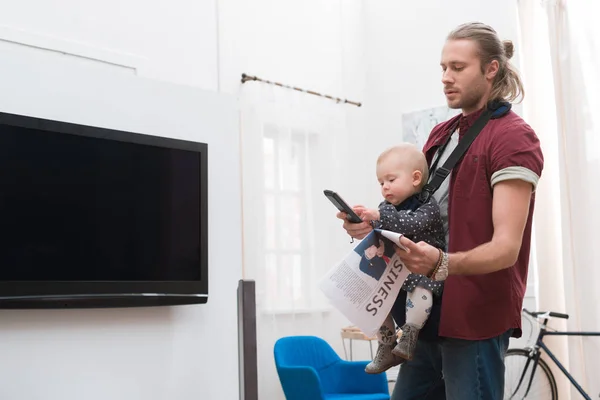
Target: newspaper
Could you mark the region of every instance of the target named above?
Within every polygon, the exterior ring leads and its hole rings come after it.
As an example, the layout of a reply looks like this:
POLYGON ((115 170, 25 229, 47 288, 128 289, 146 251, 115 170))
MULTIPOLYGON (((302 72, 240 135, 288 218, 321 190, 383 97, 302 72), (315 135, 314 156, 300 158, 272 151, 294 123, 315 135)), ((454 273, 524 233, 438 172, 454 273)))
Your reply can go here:
POLYGON ((395 252, 394 244, 402 248, 399 241, 402 234, 389 231, 376 229, 367 235, 363 240, 323 277, 319 283, 319 287, 332 304, 366 335, 371 337, 375 335, 390 311, 406 278, 410 273, 395 252))

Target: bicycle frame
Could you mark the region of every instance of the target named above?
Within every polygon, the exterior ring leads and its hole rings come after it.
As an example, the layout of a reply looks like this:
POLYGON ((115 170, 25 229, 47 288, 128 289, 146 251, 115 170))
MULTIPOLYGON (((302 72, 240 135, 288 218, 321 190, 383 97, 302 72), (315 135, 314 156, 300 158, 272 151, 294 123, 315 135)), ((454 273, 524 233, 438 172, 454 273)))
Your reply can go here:
POLYGON ((546 318, 540 329, 540 331, 534 348, 530 349, 530 355, 526 363, 518 384, 517 387, 511 397, 517 392, 523 380, 528 369, 529 364, 532 360, 534 362, 532 370, 525 395, 526 397, 531 387, 536 368, 537 368, 541 354, 540 349, 542 349, 558 367, 586 400, 591 400, 591 398, 584 390, 575 379, 567 370, 551 351, 543 342, 544 336, 600 336, 600 332, 580 332, 558 331, 547 331, 546 326, 547 326, 548 318, 546 318))

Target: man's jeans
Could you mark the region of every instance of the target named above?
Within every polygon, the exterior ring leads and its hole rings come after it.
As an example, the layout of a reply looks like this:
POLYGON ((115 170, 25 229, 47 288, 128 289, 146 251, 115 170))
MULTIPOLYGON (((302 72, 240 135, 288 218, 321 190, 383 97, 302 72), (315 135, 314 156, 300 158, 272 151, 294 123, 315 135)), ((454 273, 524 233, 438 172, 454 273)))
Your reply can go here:
POLYGON ((413 360, 403 363, 392 396, 390 400, 502 400, 504 388, 504 360, 512 330, 492 339, 474 341, 468 340, 443 338, 438 342, 418 341, 413 360))

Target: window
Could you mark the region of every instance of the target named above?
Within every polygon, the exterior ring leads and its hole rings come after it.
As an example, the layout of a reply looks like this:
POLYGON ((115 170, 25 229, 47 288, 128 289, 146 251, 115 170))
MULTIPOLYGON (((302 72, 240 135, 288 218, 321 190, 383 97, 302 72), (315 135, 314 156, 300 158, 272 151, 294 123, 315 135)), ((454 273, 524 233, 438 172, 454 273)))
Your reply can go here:
POLYGON ((265 308, 272 311, 280 311, 306 309, 311 307, 310 293, 313 289, 309 281, 313 273, 313 262, 314 250, 310 244, 309 225, 307 221, 312 220, 309 192, 312 171, 309 154, 316 148, 317 135, 306 131, 286 128, 271 124, 263 125, 262 149, 263 153, 265 237, 264 244, 265 280, 264 284, 265 308))

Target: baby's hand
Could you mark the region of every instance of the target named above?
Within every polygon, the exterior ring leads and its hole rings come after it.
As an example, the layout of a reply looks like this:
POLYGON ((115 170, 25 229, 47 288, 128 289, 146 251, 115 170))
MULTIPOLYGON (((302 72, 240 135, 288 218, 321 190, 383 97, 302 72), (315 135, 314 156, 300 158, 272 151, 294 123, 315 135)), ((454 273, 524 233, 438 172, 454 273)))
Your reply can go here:
POLYGON ((380 214, 378 210, 376 209, 363 209, 361 213, 359 214, 363 221, 367 221, 367 222, 372 220, 377 221, 380 219, 380 214))

